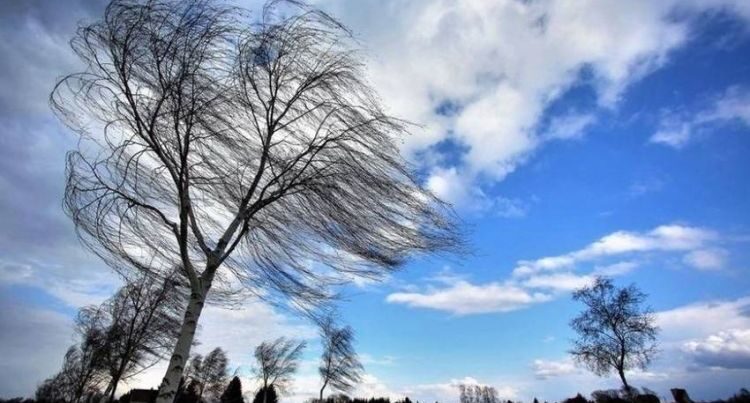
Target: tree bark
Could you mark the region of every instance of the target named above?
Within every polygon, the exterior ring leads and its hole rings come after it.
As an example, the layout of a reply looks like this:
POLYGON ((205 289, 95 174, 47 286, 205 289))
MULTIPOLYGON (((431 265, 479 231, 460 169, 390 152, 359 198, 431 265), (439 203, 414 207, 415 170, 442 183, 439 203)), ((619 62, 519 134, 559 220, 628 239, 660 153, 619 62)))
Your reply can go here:
POLYGON ((156 403, 172 403, 175 399, 178 386, 186 364, 188 360, 192 343, 195 335, 198 320, 201 314, 205 300, 205 296, 208 290, 204 290, 201 292, 193 292, 190 297, 178 338, 166 373, 159 388, 156 403))

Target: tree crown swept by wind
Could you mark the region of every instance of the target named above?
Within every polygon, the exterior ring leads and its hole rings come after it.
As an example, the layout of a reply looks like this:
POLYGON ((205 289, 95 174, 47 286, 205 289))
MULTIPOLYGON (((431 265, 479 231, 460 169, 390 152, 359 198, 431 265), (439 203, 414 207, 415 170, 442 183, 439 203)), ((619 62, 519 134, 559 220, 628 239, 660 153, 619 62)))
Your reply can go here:
POLYGON ((68 154, 65 206, 85 244, 107 261, 130 263, 126 267, 161 275, 178 267, 194 287, 220 279, 223 286, 240 283, 253 290, 278 291, 310 302, 328 297, 321 286, 355 275, 378 277, 401 264, 410 254, 452 248, 459 240, 447 207, 420 186, 409 165, 399 156, 398 141, 406 133, 404 123, 384 113, 372 88, 365 82, 362 61, 347 30, 325 13, 300 5, 297 14, 281 18, 276 1, 266 5, 258 22, 251 23, 242 10, 205 0, 173 1, 114 1, 107 8, 103 20, 80 28, 71 45, 87 69, 61 79, 50 98, 59 117, 82 136, 81 146, 68 154))
POLYGON ((325 388, 329 386, 334 389, 343 392, 348 392, 361 380, 363 368, 354 348, 354 333, 350 326, 339 327, 331 317, 325 319, 321 325, 321 337, 323 344, 323 350, 319 371, 323 383, 320 390, 319 401, 322 401, 325 388))
POLYGON ((645 369, 657 352, 656 337, 658 332, 653 314, 650 309, 642 306, 647 296, 633 285, 623 288, 616 287, 609 278, 597 277, 593 285, 580 289, 573 294, 574 299, 583 303, 586 307, 582 313, 571 321, 571 326, 578 336, 571 353, 577 361, 583 364, 596 374, 602 376, 614 370, 619 376, 626 390, 630 388, 625 377, 625 371, 636 368, 645 369))
POLYGON ((421 186, 411 166, 399 155, 398 142, 406 133, 405 122, 387 115, 365 77, 363 60, 348 30, 327 14, 297 1, 271 1, 251 20, 248 12, 215 0, 112 0, 100 21, 81 26, 70 44, 86 68, 61 79, 51 94, 51 103, 58 116, 81 137, 78 148, 67 155, 65 209, 83 242, 116 270, 145 272, 153 277, 163 277, 177 269, 191 291, 179 337, 159 394, 160 403, 173 399, 205 301, 245 290, 276 304, 312 313, 336 296, 330 287, 358 276, 379 278, 402 265, 411 254, 455 250, 462 240, 450 209, 421 186))
POLYGON ((257 346, 254 352, 254 356, 256 360, 255 374, 264 389, 269 386, 273 386, 281 393, 287 391, 292 381, 292 377, 297 370, 301 355, 306 345, 305 341, 299 342, 281 337, 272 341, 266 341, 257 346))

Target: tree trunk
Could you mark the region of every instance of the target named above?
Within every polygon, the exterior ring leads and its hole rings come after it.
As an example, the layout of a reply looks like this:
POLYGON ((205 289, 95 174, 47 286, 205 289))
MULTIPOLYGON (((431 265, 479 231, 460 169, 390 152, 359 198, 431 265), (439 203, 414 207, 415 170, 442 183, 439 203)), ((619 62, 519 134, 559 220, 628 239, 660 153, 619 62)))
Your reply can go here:
POLYGON ((625 376, 624 371, 622 368, 618 368, 618 373, 626 391, 629 395, 630 391, 630 388, 626 380, 625 376))
POLYGON ((188 360, 192 343, 195 335, 198 320, 201 314, 203 308, 208 287, 202 287, 205 289, 201 293, 192 292, 189 301, 184 317, 177 342, 174 349, 167 371, 160 386, 157 398, 155 403, 172 403, 175 399, 177 390, 186 364, 188 360))
POLYGON ((112 383, 111 390, 108 401, 111 403, 114 401, 116 392, 120 377, 120 375, 119 375, 115 378, 113 378, 112 383))
POLYGON ((319 403, 322 403, 323 401, 323 396, 324 390, 327 385, 328 381, 326 380, 322 386, 320 390, 319 401, 319 403))

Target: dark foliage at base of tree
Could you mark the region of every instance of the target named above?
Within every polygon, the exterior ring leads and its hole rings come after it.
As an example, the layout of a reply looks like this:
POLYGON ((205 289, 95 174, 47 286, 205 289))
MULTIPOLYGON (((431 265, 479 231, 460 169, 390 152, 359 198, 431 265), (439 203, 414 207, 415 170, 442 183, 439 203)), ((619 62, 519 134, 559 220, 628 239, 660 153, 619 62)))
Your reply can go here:
POLYGON ((220 398, 221 403, 244 403, 244 399, 242 393, 242 387, 240 379, 236 375, 229 383, 226 389, 223 393, 220 398))
POLYGON ((278 403, 278 396, 276 391, 273 385, 269 385, 268 387, 261 387, 253 399, 253 403, 278 403))

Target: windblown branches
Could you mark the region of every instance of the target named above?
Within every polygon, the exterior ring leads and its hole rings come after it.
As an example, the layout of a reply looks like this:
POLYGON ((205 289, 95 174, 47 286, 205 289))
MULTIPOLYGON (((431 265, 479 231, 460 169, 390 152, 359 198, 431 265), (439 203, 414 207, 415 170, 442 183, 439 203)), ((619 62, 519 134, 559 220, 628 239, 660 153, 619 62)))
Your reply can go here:
POLYGON ((256 376, 261 382, 263 390, 268 390, 268 387, 272 386, 282 394, 286 391, 292 381, 292 377, 297 370, 300 357, 307 343, 281 337, 275 340, 264 342, 257 346, 254 352, 254 355, 257 362, 257 367, 255 368, 256 376))
POLYGON ((349 33, 329 15, 296 2, 270 2, 256 23, 248 24, 243 11, 205 0, 176 1, 170 0, 131 1, 115 0, 108 6, 103 21, 81 28, 71 44, 88 69, 61 79, 50 98, 59 116, 82 135, 81 147, 68 155, 65 206, 85 244, 116 268, 127 266, 161 276, 178 266, 196 291, 217 278, 225 290, 241 284, 264 298, 291 297, 299 307, 312 307, 333 297, 327 286, 358 276, 377 278, 401 265, 411 253, 453 249, 460 243, 450 210, 421 187, 398 151, 396 142, 406 132, 404 123, 385 114, 371 88, 363 79, 363 68, 349 33), (296 10, 290 17, 280 17, 275 11, 280 3, 296 10), (229 270, 216 272, 221 264, 229 270))
POLYGON ((655 319, 650 309, 641 307, 647 296, 633 285, 621 289, 614 286, 611 280, 599 276, 593 285, 576 291, 573 296, 575 300, 583 302, 587 308, 571 322, 571 326, 578 336, 571 353, 578 361, 584 364, 597 375, 606 375, 612 370, 617 371, 626 390, 629 386, 624 374, 626 370, 636 368, 645 369, 657 352, 656 337, 658 330, 654 323, 655 319))
POLYGON ((321 364, 319 368, 319 372, 323 381, 319 398, 322 402, 325 387, 330 386, 334 389, 344 392, 351 390, 361 379, 363 368, 355 351, 353 346, 354 336, 353 330, 349 327, 338 327, 335 323, 333 319, 329 318, 321 325, 321 333, 324 350, 321 359, 321 364))

